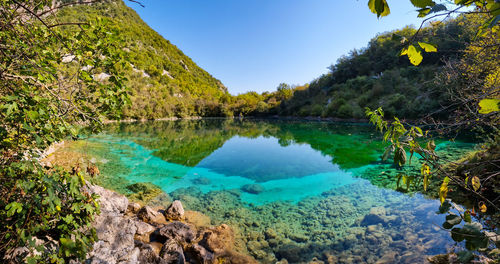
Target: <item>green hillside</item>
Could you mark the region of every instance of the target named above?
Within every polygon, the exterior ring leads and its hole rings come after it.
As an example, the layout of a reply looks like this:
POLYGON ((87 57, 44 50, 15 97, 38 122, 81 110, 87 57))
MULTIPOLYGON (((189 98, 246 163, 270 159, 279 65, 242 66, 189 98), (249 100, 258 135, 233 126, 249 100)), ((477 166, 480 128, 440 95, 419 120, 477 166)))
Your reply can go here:
POLYGON ((410 64, 407 56, 398 56, 402 46, 399 39, 392 38, 394 34, 410 39, 417 30, 409 27, 379 35, 372 39, 365 48, 358 50, 352 50, 349 54, 338 59, 337 63, 329 67, 329 73, 323 75, 310 83, 308 89, 296 91, 290 99, 282 102, 277 111, 280 115, 293 116, 315 116, 345 118, 364 118, 364 107, 376 108, 381 106, 389 117, 397 114, 399 117, 416 118, 436 110, 446 103, 449 98, 446 87, 440 85, 437 76, 441 71, 445 62, 460 57, 465 45, 472 37, 471 31, 467 29, 465 18, 461 17, 446 22, 431 24, 421 30, 418 41, 436 44, 439 52, 431 53, 424 53, 423 63, 417 67, 410 64))
POLYGON ((58 12, 59 19, 64 22, 72 22, 93 21, 100 17, 108 18, 110 25, 114 26, 125 43, 123 47, 125 59, 127 63, 123 70, 128 80, 127 85, 130 89, 131 103, 124 111, 126 118, 148 119, 169 117, 200 116, 218 116, 222 115, 221 103, 228 94, 227 90, 221 82, 202 69, 179 49, 148 26, 133 9, 126 6, 122 0, 86 5, 82 5, 67 7, 58 12))

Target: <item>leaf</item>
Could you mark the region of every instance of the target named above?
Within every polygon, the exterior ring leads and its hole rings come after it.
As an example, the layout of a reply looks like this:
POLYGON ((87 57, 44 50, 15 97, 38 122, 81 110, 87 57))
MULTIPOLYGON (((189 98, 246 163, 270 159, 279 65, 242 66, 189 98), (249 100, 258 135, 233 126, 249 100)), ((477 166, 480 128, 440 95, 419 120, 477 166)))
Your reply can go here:
POLYGON ((469 210, 467 210, 464 214, 464 221, 468 223, 471 223, 472 222, 471 215, 469 210))
POLYGON ((443 11, 446 11, 447 9, 447 7, 445 5, 441 4, 437 4, 435 5, 431 8, 431 9, 429 13, 435 13, 443 11))
POLYGON ((480 187, 480 179, 476 176, 475 176, 471 179, 471 183, 474 190, 477 191, 480 187))
POLYGON ((390 14, 390 9, 386 1, 387 0, 369 0, 368 5, 369 8, 372 13, 377 14, 377 18, 386 16, 390 14))
POLYGON ((407 55, 410 61, 410 63, 416 66, 418 66, 421 62, 423 59, 423 58, 420 51, 416 51, 418 50, 412 45, 408 46, 407 55))
POLYGON ((454 214, 450 214, 446 216, 446 222, 450 223, 452 225, 456 225, 460 224, 460 223, 462 220, 460 216, 454 214))
POLYGON ((423 49, 426 51, 424 52, 437 52, 437 49, 434 45, 427 43, 422 42, 418 42, 419 46, 423 49))
POLYGON ((486 213, 487 209, 487 208, 484 202, 480 202, 479 205, 479 209, 482 213, 486 213))
POLYGON ((431 0, 410 0, 413 5, 418 8, 424 8, 429 6, 433 6, 436 4, 431 0))
POLYGON ((479 102, 479 106, 480 108, 479 113, 483 114, 487 114, 492 112, 496 112, 500 110, 499 107, 500 99, 484 99, 479 102))
POLYGON ((442 184, 441 185, 439 191, 439 196, 441 204, 441 206, 444 202, 447 196, 448 188, 449 178, 447 177, 445 177, 442 184))

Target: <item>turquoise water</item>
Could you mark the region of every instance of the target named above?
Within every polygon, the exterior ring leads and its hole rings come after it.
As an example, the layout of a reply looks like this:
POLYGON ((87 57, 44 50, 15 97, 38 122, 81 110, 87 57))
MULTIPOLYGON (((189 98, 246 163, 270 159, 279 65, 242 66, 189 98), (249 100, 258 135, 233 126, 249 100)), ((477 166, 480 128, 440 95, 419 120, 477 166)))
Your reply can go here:
MULTIPOLYGON (((399 263, 418 263, 425 260, 425 256, 445 252, 453 243, 448 233, 436 227, 442 223, 443 216, 435 214, 440 203, 417 193, 407 194, 396 191, 394 175, 400 173, 388 162, 382 162, 379 158, 383 149, 379 136, 370 126, 314 122, 272 121, 197 120, 193 121, 169 121, 111 125, 101 134, 91 136, 76 148, 95 157, 103 175, 102 185, 127 193, 126 187, 135 183, 152 183, 168 195, 162 200, 180 199, 187 209, 200 211, 211 217, 213 224, 228 223, 239 232, 239 249, 252 255, 261 262, 270 263, 285 258, 291 263, 309 261, 315 258, 325 261, 334 259, 342 263, 374 263, 382 258, 390 258, 399 263)), ((472 143, 438 141, 438 149, 444 157, 452 159, 472 148, 472 143)), ((418 161, 414 160, 415 168, 407 168, 408 174, 418 170, 418 161)))

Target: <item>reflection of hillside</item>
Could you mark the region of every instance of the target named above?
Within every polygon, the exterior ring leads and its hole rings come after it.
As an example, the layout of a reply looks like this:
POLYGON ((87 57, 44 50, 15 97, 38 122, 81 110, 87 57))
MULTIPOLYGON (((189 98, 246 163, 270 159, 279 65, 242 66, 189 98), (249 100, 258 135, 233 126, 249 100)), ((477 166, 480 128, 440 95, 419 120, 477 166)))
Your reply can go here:
POLYGON ((182 120, 178 121, 112 124, 106 130, 112 133, 118 133, 149 149, 155 150, 153 154, 169 162, 190 166, 194 166, 224 144, 229 139, 237 135, 242 137, 253 138, 261 136, 278 138, 281 145, 285 146, 293 143, 306 144, 326 155, 331 157, 333 163, 338 164, 344 169, 357 167, 375 161, 381 148, 380 140, 371 140, 371 128, 360 125, 339 125, 330 123, 312 122, 274 121, 209 119, 205 120, 182 120))

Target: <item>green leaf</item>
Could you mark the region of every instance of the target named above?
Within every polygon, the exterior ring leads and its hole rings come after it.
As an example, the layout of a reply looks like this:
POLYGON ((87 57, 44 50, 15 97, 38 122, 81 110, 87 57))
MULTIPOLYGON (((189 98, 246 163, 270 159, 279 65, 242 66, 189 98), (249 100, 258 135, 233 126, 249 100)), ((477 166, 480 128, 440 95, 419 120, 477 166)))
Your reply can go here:
POLYGON ((437 48, 433 45, 428 43, 420 42, 418 42, 419 46, 426 52, 437 52, 437 48))
POLYGON ((479 113, 483 114, 487 114, 492 112, 496 112, 500 110, 499 107, 500 99, 484 99, 479 102, 479 106, 480 108, 479 113))
POLYGON ((387 0, 369 0, 368 5, 369 8, 372 13, 377 14, 377 18, 386 16, 390 14, 390 9, 386 1, 387 0))
POLYGON ((468 223, 471 223, 472 221, 470 211, 467 210, 464 214, 464 221, 468 223))
POLYGON ((447 7, 445 5, 441 4, 437 4, 435 5, 431 8, 431 9, 429 13, 435 13, 443 11, 446 11, 447 9, 447 7))
POLYGON ((424 8, 429 6, 433 6, 436 4, 431 0, 410 0, 413 5, 418 8, 424 8))
POLYGON ((466 238, 463 236, 462 229, 460 228, 453 228, 451 231, 451 236, 454 241, 459 242, 463 241, 466 238))
MULTIPOLYGON (((406 53, 405 53, 408 57, 410 61, 413 65, 418 66, 421 62, 423 59, 421 52, 416 49, 415 46, 411 45, 408 48, 406 53)), ((404 55, 403 53, 402 55, 404 55)))

